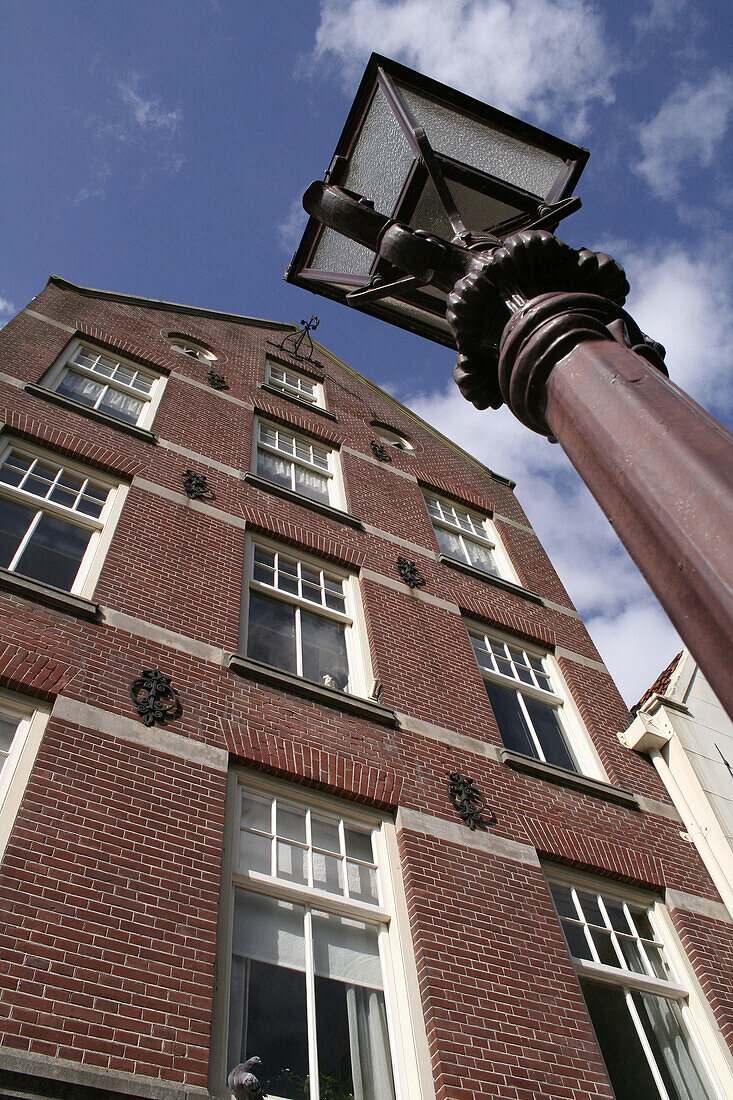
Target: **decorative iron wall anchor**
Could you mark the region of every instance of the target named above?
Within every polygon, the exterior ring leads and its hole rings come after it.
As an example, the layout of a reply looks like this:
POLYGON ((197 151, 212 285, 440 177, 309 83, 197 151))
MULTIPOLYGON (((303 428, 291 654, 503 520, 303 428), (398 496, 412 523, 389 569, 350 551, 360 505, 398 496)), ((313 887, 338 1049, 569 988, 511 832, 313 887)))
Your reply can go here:
POLYGON ((473 785, 473 779, 462 776, 458 771, 448 774, 448 783, 447 787, 449 799, 458 813, 460 818, 472 831, 478 827, 486 825, 483 815, 487 807, 486 797, 473 785))
POLYGON ((375 440, 371 440, 370 445, 372 452, 377 459, 382 462, 391 462, 391 456, 387 448, 382 444, 375 440))
POLYGON ((426 585, 427 581, 414 562, 400 556, 396 559, 396 567, 401 579, 411 588, 418 588, 426 585))
POLYGON ((185 493, 191 499, 202 501, 212 501, 216 499, 214 491, 209 485, 206 477, 187 468, 183 474, 181 474, 181 479, 185 493))
POLYGON ((310 333, 318 327, 320 321, 316 315, 312 315, 309 321, 301 320, 302 328, 294 333, 288 333, 280 343, 271 345, 303 361, 312 361, 314 348, 310 333), (307 341, 305 353, 301 354, 301 346, 307 341))
POLYGON ((169 720, 174 720, 182 714, 182 708, 177 694, 171 685, 171 679, 156 669, 142 671, 140 676, 132 682, 129 689, 132 701, 145 726, 164 724, 169 720))
POLYGON ((219 391, 228 390, 229 387, 223 375, 219 374, 212 369, 207 372, 207 379, 211 387, 219 391))

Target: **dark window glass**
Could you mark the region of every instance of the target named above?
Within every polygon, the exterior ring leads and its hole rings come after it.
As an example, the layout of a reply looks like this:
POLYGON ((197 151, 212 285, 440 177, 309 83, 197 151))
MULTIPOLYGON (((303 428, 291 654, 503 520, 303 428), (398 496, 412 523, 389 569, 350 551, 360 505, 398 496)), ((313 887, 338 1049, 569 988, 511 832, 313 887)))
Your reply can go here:
POLYGON ((252 593, 250 597, 247 653, 249 657, 276 668, 293 673, 297 672, 295 634, 295 610, 293 606, 285 603, 252 593))
POLYGON ((486 680, 485 686, 497 723, 502 740, 507 749, 537 758, 537 753, 529 732, 525 718, 519 706, 516 692, 502 688, 486 680))
POLYGON ((576 767, 568 750, 560 727, 555 708, 524 695, 524 700, 533 725, 547 762, 569 770, 576 771, 576 767))
POLYGON ((69 592, 75 580, 92 532, 44 514, 35 528, 29 543, 23 552, 16 568, 17 572, 69 592))
POLYGON ((303 659, 303 677, 323 684, 323 677, 327 676, 336 681, 343 690, 348 683, 348 663, 346 650, 344 626, 303 610, 301 614, 301 624, 303 659))
POLYGON ((99 397, 102 390, 102 385, 90 379, 84 377, 74 372, 69 371, 65 374, 56 388, 56 392, 73 399, 92 408, 99 397))
POLYGON ((580 983, 597 1038, 616 1096, 616 1100, 659 1100, 659 1093, 638 1036, 628 1011, 624 991, 620 988, 603 983, 596 983, 581 978, 580 983))
POLYGON ((230 1048, 228 1070, 254 1056, 260 1057, 262 1064, 255 1072, 266 1093, 293 1100, 301 1100, 309 1095, 307 1086, 308 1068, 307 1017, 305 979, 304 972, 262 962, 235 957, 233 963, 231 998, 242 996, 246 1015, 239 1050, 230 1048))
MULTIPOLYGON (((347 1006, 347 992, 355 999, 357 992, 356 987, 348 987, 342 982, 316 975, 315 986, 318 1059, 321 1090, 326 1096, 351 1097, 354 1093, 349 1030, 349 1016, 347 1006)), ((352 1026, 357 1026, 355 1010, 352 1006, 352 1026)))
POLYGON ((21 505, 0 498, 0 567, 8 568, 22 540, 26 533, 37 510, 21 505))

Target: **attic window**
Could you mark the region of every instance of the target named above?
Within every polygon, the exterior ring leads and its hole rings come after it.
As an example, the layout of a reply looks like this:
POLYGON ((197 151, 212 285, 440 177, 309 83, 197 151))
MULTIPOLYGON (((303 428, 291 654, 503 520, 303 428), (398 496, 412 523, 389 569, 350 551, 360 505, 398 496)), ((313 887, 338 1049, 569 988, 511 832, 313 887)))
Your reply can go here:
POLYGON ((201 345, 186 337, 180 336, 176 334, 169 334, 172 349, 175 351, 202 362, 211 362, 216 361, 217 357, 211 350, 201 345))
POLYGON ((415 450, 412 443, 405 437, 392 429, 379 425, 375 426, 379 440, 384 444, 406 452, 415 450))

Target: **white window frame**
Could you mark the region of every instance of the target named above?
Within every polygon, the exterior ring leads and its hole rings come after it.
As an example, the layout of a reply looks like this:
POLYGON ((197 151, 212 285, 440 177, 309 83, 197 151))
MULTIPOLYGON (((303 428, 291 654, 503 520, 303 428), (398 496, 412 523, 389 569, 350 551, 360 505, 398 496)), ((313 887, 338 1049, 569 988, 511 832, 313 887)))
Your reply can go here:
MULTIPOLYGON (((655 934, 655 940, 671 969, 670 981, 645 975, 620 966, 616 968, 596 961, 598 954, 590 936, 585 935, 595 961, 582 960, 575 957, 568 950, 576 975, 623 989, 627 992, 647 992, 676 1002, 680 1010, 693 1047, 714 1091, 711 1100, 722 1100, 733 1095, 733 1056, 727 1046, 676 933, 667 909, 660 899, 639 889, 594 875, 581 873, 554 865, 542 867, 547 881, 591 893, 598 893, 607 898, 633 906, 645 908, 655 934)), ((628 1011, 662 1097, 668 1095, 657 1071, 651 1067, 654 1060, 633 1004, 628 1011)), ((613 933, 614 949, 619 953, 613 933)))
MULTIPOLYGON (((55 392, 67 373, 73 373, 105 387, 97 400, 98 405, 108 388, 141 401, 143 406, 135 424, 114 416, 113 412, 102 410, 103 414, 125 426, 133 426, 149 430, 156 414, 167 380, 164 374, 126 359, 115 351, 95 345, 92 341, 76 338, 65 349, 43 378, 44 387, 55 392), (101 356, 114 360, 117 365, 136 372, 151 381, 151 388, 148 393, 114 380, 83 366, 71 362, 80 349, 92 355, 101 356)), ((81 408, 91 411, 97 411, 96 407, 77 402, 81 408)), ((60 395, 71 401, 76 399, 60 395)))
POLYGON ((108 495, 99 517, 86 516, 67 507, 12 486, 0 482, 0 497, 37 509, 37 515, 32 521, 10 564, 9 570, 22 578, 26 575, 12 567, 18 561, 43 513, 70 524, 91 530, 92 534, 69 593, 90 599, 97 581, 130 485, 114 480, 65 457, 9 437, 0 437, 0 467, 10 451, 15 451, 28 458, 47 462, 91 481, 97 486, 108 489, 108 495))
POLYGON ((440 551, 447 559, 459 562, 489 577, 495 575, 516 584, 521 584, 497 533, 495 526, 489 517, 481 514, 461 503, 424 489, 423 495, 428 515, 434 531, 439 527, 459 537, 462 544, 464 557, 458 558, 440 551), (496 572, 492 574, 471 562, 465 547, 466 540, 489 550, 496 572), (430 513, 430 502, 434 502, 440 514, 439 520, 430 513), (460 515, 473 530, 469 531, 459 521, 460 515))
POLYGON ((216 354, 203 346, 188 338, 169 335, 168 339, 170 340, 171 348, 174 352, 188 357, 200 362, 207 362, 212 363, 218 360, 216 354))
MULTIPOLYGON (((244 577, 240 624, 240 652, 246 656, 248 629, 250 591, 308 611, 344 625, 347 657, 349 664, 349 685, 346 693, 367 699, 373 683, 367 633, 356 575, 305 552, 259 536, 251 536, 246 545, 244 560, 244 577), (339 612, 254 580, 253 575, 255 546, 269 552, 278 554, 291 561, 297 561, 314 570, 320 570, 342 582, 345 599, 345 613, 339 612)), ((298 666, 302 660, 302 648, 299 635, 295 634, 298 666)))
POLYGON ((609 779, 588 734, 580 714, 573 700, 556 659, 547 650, 510 634, 498 631, 483 624, 464 619, 474 657, 482 679, 519 694, 521 709, 538 755, 526 759, 536 759, 539 764, 546 763, 542 749, 525 706, 521 698, 522 694, 555 708, 566 746, 576 766, 577 774, 592 777, 608 784, 609 779), (490 670, 479 665, 471 640, 471 635, 480 635, 489 642, 493 641, 523 651, 527 656, 540 660, 551 683, 551 689, 546 689, 537 682, 529 684, 516 677, 503 674, 495 669, 490 670))
POLYGON ((307 375, 281 363, 274 362, 268 358, 266 362, 265 382, 269 386, 284 394, 314 407, 325 409, 325 394, 323 382, 307 375), (280 379, 273 376, 273 369, 284 376, 280 379))
POLYGON ((378 425, 372 425, 380 441, 385 445, 401 451, 409 453, 414 451, 414 447, 408 438, 392 429, 378 425))
POLYGON ((230 1099, 225 1084, 229 1023, 229 1004, 235 888, 239 887, 257 893, 371 923, 379 928, 379 946, 396 1100, 435 1100, 432 1065, 422 1011, 417 969, 409 927, 409 916, 401 875, 401 864, 394 821, 387 815, 310 789, 306 792, 285 781, 239 769, 229 771, 222 874, 222 892, 217 939, 218 977, 212 1032, 210 1088, 214 1096, 230 1099), (331 893, 253 872, 237 870, 241 790, 260 796, 272 797, 327 818, 344 819, 347 823, 371 829, 380 889, 380 903, 375 905, 350 900, 331 893))
POLYGON ((0 860, 3 855, 20 806, 50 713, 47 705, 12 692, 0 690, 0 715, 17 721, 17 727, 7 756, 0 770, 0 860))
MULTIPOLYGON (((283 425, 256 415, 253 422, 251 468, 253 473, 268 480, 264 475, 258 474, 258 450, 263 450, 284 462, 289 463, 292 468, 290 491, 302 498, 305 503, 327 504, 335 508, 346 510, 345 496, 338 453, 332 446, 322 441, 303 434, 287 425, 283 425), (317 448, 326 455, 327 467, 323 468, 304 458, 263 442, 260 437, 262 428, 292 436, 295 440, 310 448, 317 448), (300 466, 305 470, 323 477, 327 481, 328 495, 327 502, 306 496, 298 491, 294 475, 294 466, 300 466)), ((280 486, 277 482, 271 483, 280 486)))

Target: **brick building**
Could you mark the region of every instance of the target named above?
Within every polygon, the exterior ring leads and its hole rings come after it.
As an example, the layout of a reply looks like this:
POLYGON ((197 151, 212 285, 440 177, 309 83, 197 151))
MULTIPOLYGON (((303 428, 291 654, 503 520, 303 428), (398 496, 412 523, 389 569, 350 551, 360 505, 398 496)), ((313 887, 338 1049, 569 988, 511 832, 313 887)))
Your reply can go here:
POLYGON ((323 1100, 515 1100, 598 1097, 621 1100, 733 1096, 733 924, 653 765, 618 742, 630 715, 506 480, 488 470, 317 344, 310 362, 280 346, 293 326, 85 289, 54 279, 0 334, 0 603, 1 873, 0 1096, 177 1100, 226 1095, 226 1070, 255 1054, 269 1096, 323 1100), (465 779, 486 799, 466 802, 465 779))

